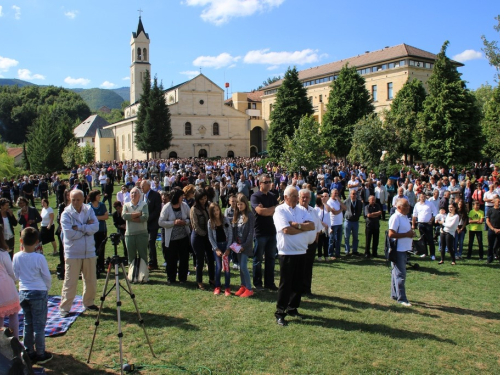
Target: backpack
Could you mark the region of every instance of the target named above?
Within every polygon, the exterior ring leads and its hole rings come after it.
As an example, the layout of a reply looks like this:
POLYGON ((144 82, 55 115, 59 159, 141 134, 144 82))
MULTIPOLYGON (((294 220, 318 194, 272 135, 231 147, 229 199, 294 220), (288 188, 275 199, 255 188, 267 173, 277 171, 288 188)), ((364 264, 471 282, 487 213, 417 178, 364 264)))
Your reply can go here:
POLYGON ((128 277, 129 281, 133 283, 147 283, 149 279, 149 270, 147 265, 145 261, 141 258, 136 258, 129 266, 128 277))

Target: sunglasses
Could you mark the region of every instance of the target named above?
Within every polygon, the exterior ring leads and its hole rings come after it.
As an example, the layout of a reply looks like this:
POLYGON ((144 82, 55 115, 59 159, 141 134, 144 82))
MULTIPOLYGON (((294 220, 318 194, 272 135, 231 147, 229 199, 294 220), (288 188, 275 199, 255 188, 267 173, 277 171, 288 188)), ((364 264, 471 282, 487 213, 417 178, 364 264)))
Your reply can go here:
POLYGON ((265 184, 269 184, 272 182, 270 181, 264 181, 261 183, 265 184))

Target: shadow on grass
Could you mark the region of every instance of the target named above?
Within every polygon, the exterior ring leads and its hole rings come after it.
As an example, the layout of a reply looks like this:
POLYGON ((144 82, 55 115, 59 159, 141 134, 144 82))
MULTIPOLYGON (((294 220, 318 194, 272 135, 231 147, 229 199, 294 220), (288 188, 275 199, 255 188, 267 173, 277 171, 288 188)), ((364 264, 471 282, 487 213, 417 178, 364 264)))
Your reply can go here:
POLYGON ((307 319, 303 320, 301 324, 308 325, 316 325, 325 328, 331 328, 348 331, 364 332, 374 334, 381 334, 393 338, 407 340, 407 339, 414 340, 419 340, 423 339, 452 344, 456 344, 453 340, 442 338, 432 334, 416 332, 403 329, 395 328, 380 324, 372 324, 348 321, 337 319, 333 319, 317 316, 308 316, 307 319))
POLYGON ((307 303, 307 307, 313 310, 319 310, 325 308, 336 308, 341 310, 352 311, 356 312, 360 310, 373 309, 386 312, 387 311, 408 314, 416 314, 432 318, 441 318, 437 315, 420 312, 414 309, 404 309, 397 305, 390 305, 390 306, 379 304, 360 301, 338 297, 333 297, 315 294, 312 299, 303 298, 303 303, 307 303), (351 307, 338 306, 327 303, 316 301, 317 300, 323 300, 341 304, 350 305, 351 307))
POLYGON ((72 355, 56 354, 55 352, 53 360, 43 365, 46 370, 48 374, 63 374, 82 375, 86 374, 101 375, 107 375, 111 373, 110 371, 100 370, 94 368, 87 364, 76 359, 72 355))
MULTIPOLYGON (((168 311, 164 314, 155 314, 141 311, 141 307, 138 306, 140 312, 146 328, 151 327, 159 328, 166 327, 176 327, 188 331, 198 331, 199 329, 197 326, 190 324, 188 319, 181 318, 170 316, 168 315, 168 311)), ((126 323, 131 324, 136 323, 140 325, 138 316, 136 311, 124 311, 123 308, 120 312, 122 323, 126 323)), ((116 321, 116 309, 111 307, 106 307, 106 302, 100 317, 100 321, 116 321)), ((90 317, 91 319, 96 320, 98 315, 96 314, 90 317)), ((133 306, 133 301, 129 303, 133 306)))
POLYGON ((454 276, 458 275, 458 272, 452 271, 444 271, 434 268, 424 267, 420 265, 419 269, 414 271, 422 272, 426 272, 430 274, 445 276, 454 276))
POLYGON ((489 311, 479 311, 450 306, 439 305, 433 304, 429 304, 425 302, 416 301, 412 301, 413 305, 429 309, 433 309, 445 312, 450 313, 461 315, 469 315, 485 319, 496 320, 500 320, 500 313, 489 311))

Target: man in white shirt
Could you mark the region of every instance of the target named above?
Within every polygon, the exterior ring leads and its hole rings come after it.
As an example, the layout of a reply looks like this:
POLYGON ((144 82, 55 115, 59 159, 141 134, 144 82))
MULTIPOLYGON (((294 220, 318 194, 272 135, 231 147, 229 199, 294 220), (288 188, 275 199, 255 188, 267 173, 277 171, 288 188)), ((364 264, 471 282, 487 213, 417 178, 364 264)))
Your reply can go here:
POLYGON ((284 204, 277 206, 274 213, 273 218, 277 233, 277 247, 279 256, 280 268, 280 279, 275 316, 277 324, 281 326, 285 326, 289 324, 285 319, 286 315, 300 318, 302 317, 297 309, 300 307, 303 275, 306 253, 309 241, 310 234, 307 232, 315 230, 315 225, 311 216, 306 209, 298 205, 298 193, 295 187, 289 185, 284 192, 284 204))
POLYGON ((412 239, 414 235, 410 222, 407 216, 410 208, 410 206, 407 200, 403 198, 399 198, 395 203, 397 210, 391 217, 389 221, 389 238, 393 240, 397 240, 397 247, 396 252, 397 256, 396 261, 392 263, 391 282, 391 298, 406 307, 411 307, 406 295, 405 286, 406 274, 407 252, 412 249, 412 239))
MULTIPOLYGON (((491 189, 490 190, 484 193, 484 195, 483 199, 485 203, 484 217, 486 218, 489 209, 493 208, 494 204, 494 199, 500 197, 495 193, 494 189, 489 188, 491 189)), ((488 230, 488 228, 485 220, 485 230, 488 230)))
POLYGON ((361 188, 361 184, 354 174, 351 174, 351 180, 348 181, 348 185, 349 191, 356 191, 356 192, 361 188))
POLYGON ((427 247, 429 247, 430 254, 432 260, 435 260, 435 246, 433 238, 433 225, 434 219, 438 213, 436 206, 431 203, 426 201, 426 195, 422 193, 419 196, 419 201, 415 205, 412 216, 412 229, 419 229, 420 235, 424 239, 425 245, 425 254, 421 255, 424 257, 428 255, 427 247))
POLYGON ((340 250, 342 237, 343 213, 346 209, 345 204, 341 201, 338 189, 332 189, 331 194, 331 198, 327 202, 327 204, 330 208, 330 216, 331 228, 328 251, 330 259, 333 260, 340 258, 340 250))

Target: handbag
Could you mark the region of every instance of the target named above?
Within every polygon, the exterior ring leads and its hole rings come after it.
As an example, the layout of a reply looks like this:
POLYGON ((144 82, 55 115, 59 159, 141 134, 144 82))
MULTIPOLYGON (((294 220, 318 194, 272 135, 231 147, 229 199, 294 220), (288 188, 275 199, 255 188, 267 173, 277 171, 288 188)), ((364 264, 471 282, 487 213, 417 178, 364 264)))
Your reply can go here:
MULTIPOLYGON (((398 240, 396 239, 391 239, 389 236, 389 230, 386 230, 386 239, 385 254, 386 260, 391 262, 394 263, 397 261, 397 248, 398 240)), ((399 233, 399 227, 398 225, 397 233, 399 233)))

